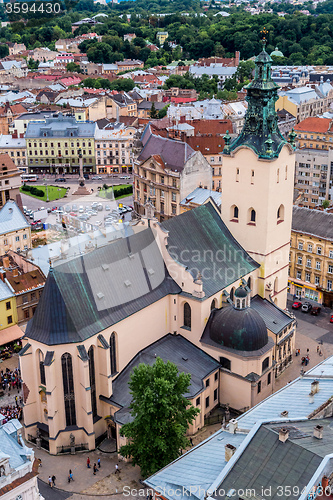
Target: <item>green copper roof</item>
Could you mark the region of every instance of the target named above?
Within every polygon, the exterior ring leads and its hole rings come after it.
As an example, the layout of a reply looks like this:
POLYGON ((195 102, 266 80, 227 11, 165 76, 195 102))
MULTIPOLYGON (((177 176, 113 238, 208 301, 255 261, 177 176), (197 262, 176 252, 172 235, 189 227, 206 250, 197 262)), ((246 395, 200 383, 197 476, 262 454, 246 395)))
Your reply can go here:
POLYGON ((278 157, 280 151, 283 145, 287 142, 283 137, 280 132, 277 124, 278 120, 275 108, 275 103, 278 99, 278 92, 279 86, 271 79, 271 66, 273 61, 264 48, 263 50, 257 57, 255 63, 255 78, 246 86, 247 94, 248 108, 243 129, 240 135, 229 144, 230 141, 226 141, 226 146, 224 149, 224 154, 230 154, 230 152, 241 146, 246 146, 250 148, 261 158, 271 158, 278 157))

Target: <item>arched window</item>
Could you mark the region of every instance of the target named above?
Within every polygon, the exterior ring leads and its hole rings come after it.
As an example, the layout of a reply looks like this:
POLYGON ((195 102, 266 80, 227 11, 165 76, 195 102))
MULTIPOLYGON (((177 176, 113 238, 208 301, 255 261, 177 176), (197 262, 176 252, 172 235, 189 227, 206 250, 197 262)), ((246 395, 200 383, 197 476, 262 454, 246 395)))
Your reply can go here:
POLYGON ((277 211, 277 223, 282 222, 284 219, 284 206, 282 205, 280 205, 277 211))
POLYGON ((230 298, 233 302, 234 296, 234 287, 233 287, 230 292, 230 298))
POLYGON ((117 348, 116 343, 116 334, 117 333, 113 332, 110 337, 110 351, 111 371, 111 375, 114 375, 117 371, 117 356, 116 352, 117 348))
POLYGON ((238 220, 239 214, 239 210, 237 206, 236 205, 232 205, 230 208, 230 219, 233 221, 238 220))
POLYGON ((184 326, 187 328, 191 329, 191 308, 189 304, 187 303, 185 303, 184 306, 184 326))
POLYGON ((210 307, 211 311, 217 307, 216 302, 217 302, 216 299, 213 299, 212 303, 211 304, 211 309, 210 307))
POLYGON ((40 382, 42 385, 46 385, 45 371, 44 360, 44 356, 41 350, 38 350, 38 358, 39 366, 40 378, 40 382))
POLYGON ((278 277, 276 277, 274 281, 274 293, 277 293, 278 291, 278 277))
POLYGON ((250 290, 251 290, 252 281, 250 276, 247 281, 247 285, 250 290))
POLYGON ((92 345, 88 350, 89 362, 89 376, 90 380, 91 398, 92 411, 93 417, 97 417, 97 411, 96 392, 95 371, 94 353, 94 349, 92 345))
POLYGON ((263 372, 268 368, 269 364, 269 357, 268 357, 264 359, 262 363, 262 372, 263 372))
POLYGON ((251 212, 250 217, 250 221, 252 222, 256 222, 256 213, 254 209, 252 209, 251 212))
POLYGON ((75 398, 74 387, 73 373, 72 360, 72 356, 68 353, 64 353, 61 358, 64 395, 65 416, 66 420, 66 426, 71 426, 76 425, 75 398))

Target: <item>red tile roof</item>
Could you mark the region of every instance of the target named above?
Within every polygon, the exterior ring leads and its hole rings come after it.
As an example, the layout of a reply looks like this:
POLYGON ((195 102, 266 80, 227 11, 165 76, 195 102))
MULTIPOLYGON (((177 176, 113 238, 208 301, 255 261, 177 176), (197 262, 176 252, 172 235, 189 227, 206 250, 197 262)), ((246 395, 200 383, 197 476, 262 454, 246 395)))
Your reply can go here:
POLYGON ((330 127, 331 120, 327 118, 309 117, 304 120, 295 126, 295 131, 302 131, 320 133, 324 133, 328 131, 330 127))
POLYGON ((221 137, 210 137, 204 136, 206 137, 186 137, 186 141, 195 151, 199 151, 205 156, 217 154, 222 154, 224 146, 224 139, 221 137))

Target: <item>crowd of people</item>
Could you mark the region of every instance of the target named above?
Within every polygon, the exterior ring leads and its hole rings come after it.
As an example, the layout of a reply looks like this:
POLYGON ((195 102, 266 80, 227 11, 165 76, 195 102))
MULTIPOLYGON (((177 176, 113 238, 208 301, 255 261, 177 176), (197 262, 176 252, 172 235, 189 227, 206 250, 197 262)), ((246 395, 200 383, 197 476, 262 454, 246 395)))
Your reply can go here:
POLYGON ((7 367, 6 370, 1 370, 0 375, 0 388, 5 392, 7 389, 9 394, 16 389, 19 392, 22 386, 22 383, 20 371, 17 367, 14 371, 10 371, 7 367))
POLYGON ((4 424, 9 421, 13 419, 21 419, 22 415, 22 407, 20 406, 19 405, 17 400, 16 405, 5 405, 7 406, 0 407, 0 413, 5 417, 2 423, 4 424))
POLYGON ((6 395, 9 396, 15 397, 15 401, 11 404, 7 403, 8 404, 1 405, 1 396, 0 399, 0 412, 4 417, 3 424, 13 419, 22 419, 22 410, 23 400, 22 396, 15 395, 15 389, 18 395, 22 387, 22 381, 20 371, 18 368, 12 371, 8 368, 5 369, 0 371, 0 393, 2 390, 2 396, 6 395))

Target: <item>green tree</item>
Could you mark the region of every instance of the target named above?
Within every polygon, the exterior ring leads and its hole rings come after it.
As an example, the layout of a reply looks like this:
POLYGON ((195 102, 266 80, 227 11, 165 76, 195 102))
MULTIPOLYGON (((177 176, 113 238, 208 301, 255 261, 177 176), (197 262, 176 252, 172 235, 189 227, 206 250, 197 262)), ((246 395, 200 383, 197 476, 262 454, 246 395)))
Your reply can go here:
POLYGON ((4 44, 0 44, 0 58, 3 58, 7 56, 8 54, 9 56, 9 50, 8 46, 4 44))
POLYGON ((120 454, 126 457, 132 457, 132 464, 140 466, 141 472, 144 477, 155 472, 177 458, 183 449, 190 443, 185 434, 188 426, 199 412, 183 395, 188 392, 191 378, 190 374, 179 373, 177 366, 169 361, 165 362, 158 357, 152 366, 141 364, 133 369, 129 385, 132 397, 132 401, 130 406, 133 421, 124 425, 121 430, 121 435, 128 439, 128 443, 120 448, 120 454))
POLYGON ((150 113, 150 118, 155 119, 159 116, 158 115, 155 105, 155 104, 153 101, 151 106, 150 113))
POLYGON ((322 207, 325 209, 327 209, 329 207, 330 203, 330 201, 325 199, 322 203, 322 207))
POLYGON ((73 62, 69 62, 71 63, 67 63, 66 67, 67 71, 72 72, 81 72, 80 67, 80 65, 73 62))

